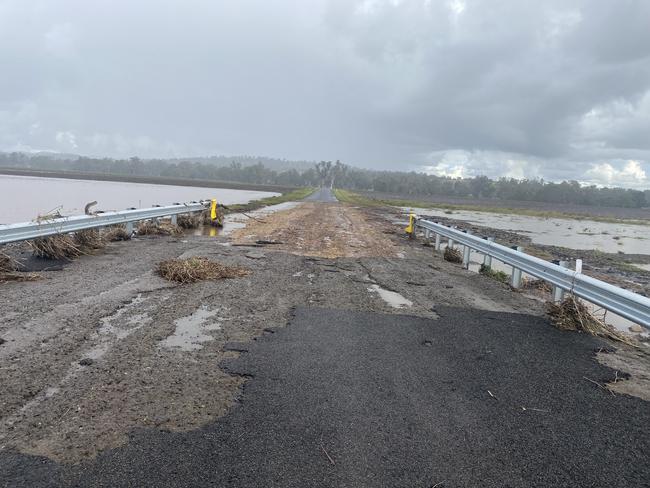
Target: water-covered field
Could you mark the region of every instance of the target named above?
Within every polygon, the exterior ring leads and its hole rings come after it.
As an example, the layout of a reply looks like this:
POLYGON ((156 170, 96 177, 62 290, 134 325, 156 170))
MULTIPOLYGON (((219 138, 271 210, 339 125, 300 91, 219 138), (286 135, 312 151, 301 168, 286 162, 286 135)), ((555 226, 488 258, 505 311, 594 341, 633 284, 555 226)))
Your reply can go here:
POLYGON ((122 210, 133 207, 137 208, 215 198, 221 203, 228 204, 244 203, 257 199, 277 195, 277 193, 257 191, 134 183, 66 179, 0 175, 0 224, 28 221, 40 215, 46 215, 58 211, 64 215, 83 214, 85 205, 90 202, 98 201, 92 210, 122 210))

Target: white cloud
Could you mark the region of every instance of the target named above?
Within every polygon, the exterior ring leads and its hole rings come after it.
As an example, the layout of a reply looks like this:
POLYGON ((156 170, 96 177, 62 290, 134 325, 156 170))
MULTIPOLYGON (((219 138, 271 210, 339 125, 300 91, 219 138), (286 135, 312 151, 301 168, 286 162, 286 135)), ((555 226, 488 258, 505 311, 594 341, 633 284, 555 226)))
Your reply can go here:
POLYGON ((592 165, 592 168, 586 172, 586 181, 589 183, 604 186, 622 186, 640 189, 650 189, 650 180, 640 161, 630 160, 617 167, 609 163, 601 163, 592 165))
POLYGON ((64 151, 67 150, 77 150, 79 146, 78 145, 76 139, 76 135, 71 131, 57 131, 55 137, 56 141, 64 151))

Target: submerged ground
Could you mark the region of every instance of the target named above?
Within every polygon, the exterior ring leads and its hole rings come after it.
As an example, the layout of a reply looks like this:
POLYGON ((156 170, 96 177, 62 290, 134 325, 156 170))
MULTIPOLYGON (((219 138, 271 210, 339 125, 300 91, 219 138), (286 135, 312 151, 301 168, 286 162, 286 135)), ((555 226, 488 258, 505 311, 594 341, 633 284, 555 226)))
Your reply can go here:
POLYGON ((488 278, 464 270, 435 256, 431 248, 406 239, 392 212, 340 204, 326 191, 276 213, 256 214, 230 235, 141 238, 111 245, 106 252, 77 260, 35 282, 0 284, 0 486, 330 486, 641 486, 650 476, 645 456, 650 446, 649 361, 644 349, 610 344, 581 334, 556 331, 545 318, 543 304, 488 278), (160 260, 178 257, 202 256, 251 269, 248 277, 173 286, 152 272, 160 260))

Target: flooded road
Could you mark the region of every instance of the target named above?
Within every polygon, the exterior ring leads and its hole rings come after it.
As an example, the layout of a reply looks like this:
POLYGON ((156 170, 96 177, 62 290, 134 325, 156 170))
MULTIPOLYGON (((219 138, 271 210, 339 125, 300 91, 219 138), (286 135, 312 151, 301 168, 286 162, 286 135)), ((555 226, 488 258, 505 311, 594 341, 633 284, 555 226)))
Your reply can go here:
POLYGON ((534 244, 559 246, 574 249, 595 249, 606 253, 645 254, 650 254, 650 226, 580 220, 534 217, 530 216, 454 210, 453 212, 437 209, 412 208, 419 216, 444 217, 464 221, 477 225, 518 233, 529 237, 534 244))
POLYGON ((278 195, 277 193, 256 191, 133 183, 17 176, 0 175, 0 224, 14 223, 32 220, 39 215, 45 215, 58 210, 64 215, 83 214, 85 205, 90 202, 98 201, 93 210, 121 210, 132 207, 138 208, 204 199, 215 198, 221 203, 227 204, 245 203, 252 200, 278 195))

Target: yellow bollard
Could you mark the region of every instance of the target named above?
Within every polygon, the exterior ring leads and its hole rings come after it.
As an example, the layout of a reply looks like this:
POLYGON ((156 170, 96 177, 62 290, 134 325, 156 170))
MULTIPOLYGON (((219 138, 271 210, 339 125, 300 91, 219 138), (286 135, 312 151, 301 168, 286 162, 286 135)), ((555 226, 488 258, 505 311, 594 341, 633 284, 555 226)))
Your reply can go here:
POLYGON ((406 233, 410 234, 411 237, 414 237, 415 233, 415 224, 416 214, 412 212, 409 215, 409 223, 407 227, 405 229, 406 233))
POLYGON ((211 202, 211 220, 213 220, 213 221, 217 219, 217 201, 216 199, 212 199, 211 202))
POLYGON ((219 211, 219 206, 216 199, 211 199, 210 215, 211 221, 210 223, 212 226, 221 227, 223 226, 223 213, 219 211))

